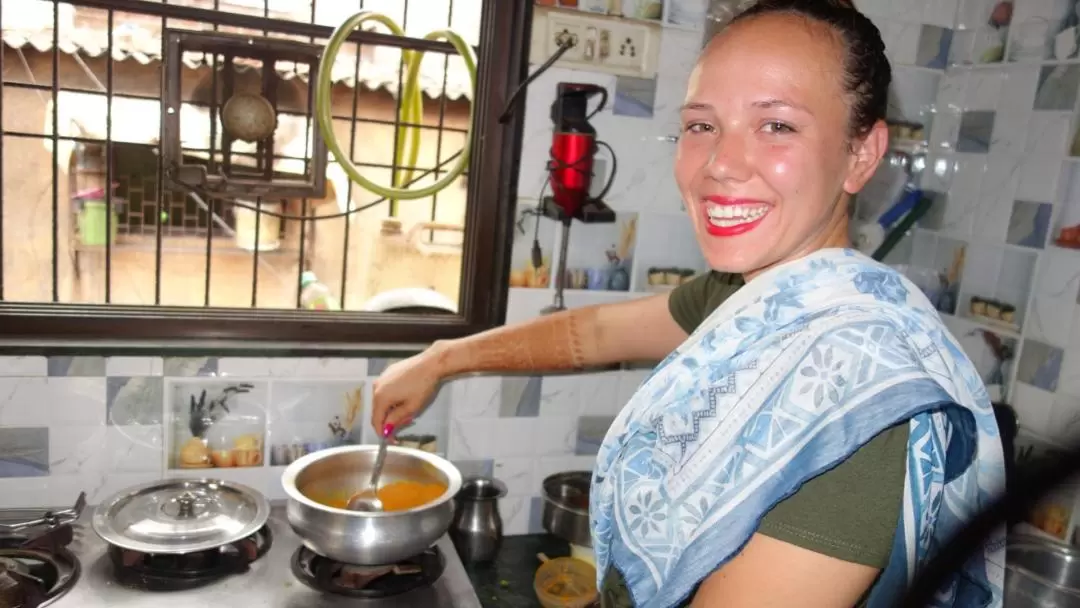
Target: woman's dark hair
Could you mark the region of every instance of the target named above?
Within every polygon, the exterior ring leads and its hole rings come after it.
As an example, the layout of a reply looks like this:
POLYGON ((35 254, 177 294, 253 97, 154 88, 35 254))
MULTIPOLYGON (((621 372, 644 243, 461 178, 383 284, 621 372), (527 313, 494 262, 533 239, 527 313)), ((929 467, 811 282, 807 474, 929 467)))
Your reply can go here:
POLYGON ((846 52, 844 69, 846 76, 844 85, 851 97, 850 136, 857 137, 866 135, 877 121, 885 119, 888 105, 888 91, 891 81, 891 68, 885 53, 885 47, 878 29, 871 20, 857 10, 849 0, 760 0, 732 19, 732 24, 763 15, 781 13, 797 15, 828 25, 843 41, 846 52))

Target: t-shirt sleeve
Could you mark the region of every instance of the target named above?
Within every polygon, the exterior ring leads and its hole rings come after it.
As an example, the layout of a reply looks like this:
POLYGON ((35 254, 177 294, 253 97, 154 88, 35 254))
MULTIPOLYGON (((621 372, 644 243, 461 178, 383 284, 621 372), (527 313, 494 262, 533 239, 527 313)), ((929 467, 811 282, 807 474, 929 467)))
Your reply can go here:
POLYGON ((668 303, 669 310, 676 323, 688 334, 692 333, 704 318, 709 283, 713 273, 710 272, 697 277, 686 283, 680 285, 670 292, 668 303))
POLYGON ((763 519, 758 529, 759 533, 812 551, 846 561, 881 569, 888 565, 900 516, 904 488, 909 424, 904 422, 881 432, 844 462, 803 484, 794 494, 777 504, 763 519))
POLYGON ((677 287, 669 294, 669 310, 673 318, 687 334, 691 334, 714 310, 743 285, 742 277, 718 272, 708 272, 677 287))

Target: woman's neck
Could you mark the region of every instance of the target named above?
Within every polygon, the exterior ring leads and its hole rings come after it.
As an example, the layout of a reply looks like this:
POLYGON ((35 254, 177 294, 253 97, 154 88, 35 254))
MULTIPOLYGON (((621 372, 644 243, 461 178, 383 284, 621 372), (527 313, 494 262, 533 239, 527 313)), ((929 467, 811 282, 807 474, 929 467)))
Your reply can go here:
POLYGON ((845 197, 835 206, 837 210, 821 230, 805 244, 790 254, 768 266, 743 274, 744 281, 748 282, 758 275, 776 266, 799 259, 822 249, 847 248, 851 246, 849 234, 849 216, 847 212, 847 197, 845 197))

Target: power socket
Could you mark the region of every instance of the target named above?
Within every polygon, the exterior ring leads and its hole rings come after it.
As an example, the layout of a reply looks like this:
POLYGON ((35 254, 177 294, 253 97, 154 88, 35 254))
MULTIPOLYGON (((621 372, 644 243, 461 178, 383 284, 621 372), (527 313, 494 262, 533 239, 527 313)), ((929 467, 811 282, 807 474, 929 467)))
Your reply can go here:
POLYGON ((568 41, 575 44, 554 64, 559 67, 643 78, 655 77, 659 51, 659 41, 662 30, 661 25, 636 20, 591 14, 563 9, 538 8, 534 18, 534 33, 530 53, 530 63, 541 64, 560 50, 560 45, 568 41))

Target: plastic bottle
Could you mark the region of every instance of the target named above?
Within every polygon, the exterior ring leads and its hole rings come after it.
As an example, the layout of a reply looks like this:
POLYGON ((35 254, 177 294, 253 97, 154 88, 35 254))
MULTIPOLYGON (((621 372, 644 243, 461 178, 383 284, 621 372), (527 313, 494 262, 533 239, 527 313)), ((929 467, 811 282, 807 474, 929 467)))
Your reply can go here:
POLYGON ((337 301, 330 289, 325 285, 319 282, 314 272, 310 271, 304 271, 301 277, 301 286, 302 290, 300 299, 301 307, 307 310, 338 310, 339 308, 337 301))

